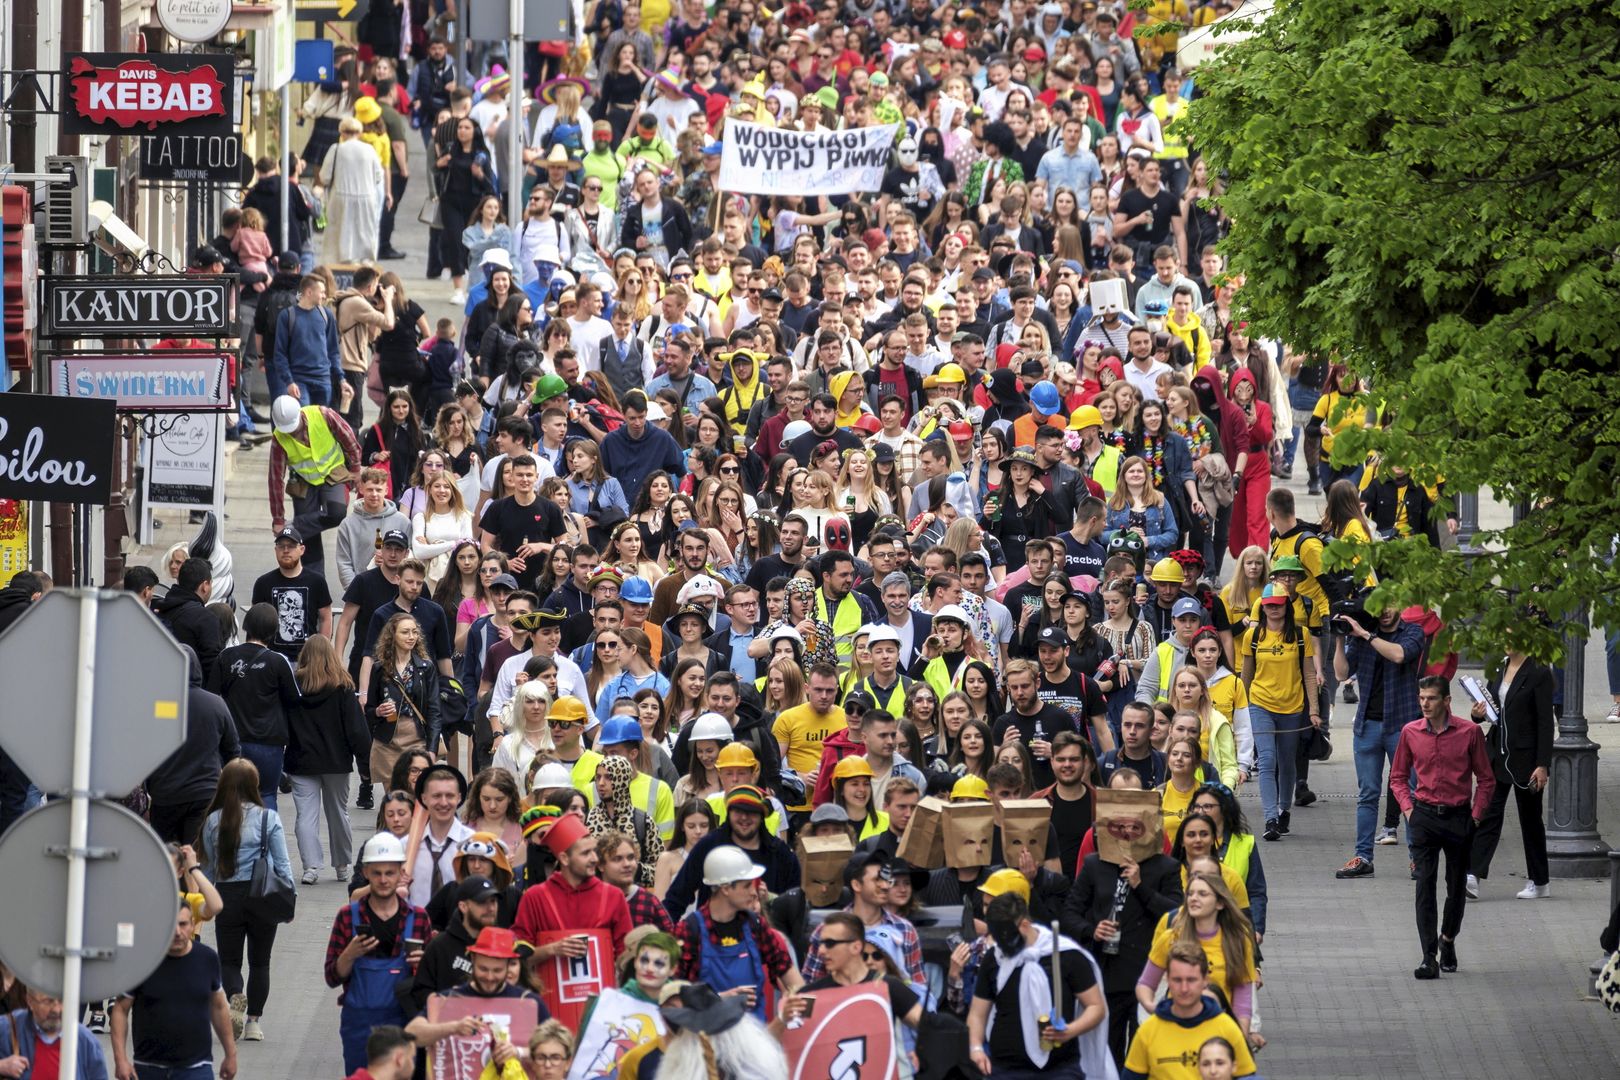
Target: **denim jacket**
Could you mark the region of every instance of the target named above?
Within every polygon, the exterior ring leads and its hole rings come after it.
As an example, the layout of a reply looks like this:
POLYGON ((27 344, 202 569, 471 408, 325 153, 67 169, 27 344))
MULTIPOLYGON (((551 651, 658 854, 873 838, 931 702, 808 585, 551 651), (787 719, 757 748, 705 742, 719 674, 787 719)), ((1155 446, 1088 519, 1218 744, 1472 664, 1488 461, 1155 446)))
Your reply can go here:
POLYGON ((210 878, 217 884, 250 881, 263 839, 268 831, 269 851, 274 869, 285 881, 293 881, 283 825, 277 813, 262 807, 248 807, 245 813, 234 873, 226 878, 218 873, 217 848, 221 812, 216 810, 209 815, 204 824, 202 840, 202 861, 210 878))

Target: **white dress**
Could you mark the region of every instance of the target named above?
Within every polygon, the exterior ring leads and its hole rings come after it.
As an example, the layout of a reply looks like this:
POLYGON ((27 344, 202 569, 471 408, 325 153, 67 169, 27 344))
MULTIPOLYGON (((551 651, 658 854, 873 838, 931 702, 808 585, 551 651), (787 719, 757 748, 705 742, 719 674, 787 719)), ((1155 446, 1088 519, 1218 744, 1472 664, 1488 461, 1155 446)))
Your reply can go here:
POLYGON ((378 235, 386 178, 377 153, 359 138, 349 138, 332 147, 321 167, 319 178, 326 190, 326 228, 321 258, 327 263, 349 264, 375 261, 378 247, 378 235))

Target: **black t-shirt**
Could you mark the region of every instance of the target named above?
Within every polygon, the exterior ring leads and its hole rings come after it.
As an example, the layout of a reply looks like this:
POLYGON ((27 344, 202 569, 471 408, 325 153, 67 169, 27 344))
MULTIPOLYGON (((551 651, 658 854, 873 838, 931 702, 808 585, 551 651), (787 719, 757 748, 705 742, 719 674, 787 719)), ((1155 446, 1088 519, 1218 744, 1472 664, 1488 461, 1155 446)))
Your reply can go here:
POLYGON ((1076 540, 1070 531, 1062 534, 1066 552, 1064 573, 1071 578, 1077 575, 1087 575, 1101 582, 1103 575, 1103 567, 1106 557, 1106 551, 1103 545, 1094 540, 1083 542, 1076 540))
POLYGON ((369 630, 372 614, 398 597, 398 585, 386 578, 380 568, 373 567, 357 575, 344 592, 343 601, 345 605, 355 604, 357 614, 355 619, 353 641, 355 646, 350 663, 351 676, 358 673, 360 662, 365 654, 364 643, 369 640, 369 630))
POLYGON ((1106 702, 1095 681, 1070 667, 1068 677, 1060 683, 1050 681, 1043 670, 1038 688, 1038 696, 1041 701, 1058 706, 1074 718, 1075 727, 1082 735, 1095 744, 1094 735, 1091 729, 1090 718, 1107 712, 1106 702))
MULTIPOLYGON (((893 1015, 898 1021, 906 1016, 921 1000, 909 984, 898 978, 886 975, 881 978, 888 991, 893 1015)), ((838 988, 842 985, 829 976, 824 976, 805 985, 804 990, 810 992, 838 988)), ((876 982, 876 974, 870 974, 862 982, 876 982)))
POLYGON ((900 201, 907 211, 921 219, 929 215, 936 201, 931 197, 925 204, 920 198, 923 191, 921 168, 916 172, 909 172, 896 166, 887 170, 881 183, 880 192, 900 201))
POLYGON ((198 941, 184 956, 165 956, 154 972, 128 995, 133 1001, 133 1060, 135 1064, 180 1069, 212 1061, 212 1031, 210 1019, 213 994, 222 989, 221 965, 216 951, 198 941))
MULTIPOLYGON (((986 1048, 994 1065, 1010 1069, 1033 1070, 1037 1067, 1026 1055, 1023 1031, 1023 1012, 1020 999, 1021 975, 1014 972, 998 994, 997 987, 999 964, 996 952, 986 951, 980 963, 974 997, 995 1002, 995 1018, 986 1041, 986 1048)), ((1059 966, 1063 981, 1064 1001, 1059 1004, 1065 1022, 1072 1021, 1079 1016, 1078 995, 1097 985, 1090 964, 1079 951, 1068 950, 1061 952, 1059 966)), ((1046 1071, 1052 1071, 1054 1065, 1079 1060, 1079 1040, 1071 1040, 1052 1050, 1046 1071)), ((1041 961, 1040 968, 1049 982, 1051 965, 1049 959, 1041 961)))
POLYGON ((305 640, 319 632, 319 613, 331 606, 332 598, 325 578, 303 567, 296 577, 286 577, 278 568, 261 576, 255 581, 252 593, 252 604, 269 603, 276 607, 278 618, 276 637, 270 644, 278 652, 295 662, 305 640))
MULTIPOLYGON (((397 904, 395 914, 390 919, 383 919, 371 908, 368 902, 362 900, 360 908, 361 925, 355 928, 356 936, 372 936, 378 939, 378 945, 370 955, 389 957, 396 955, 400 941, 405 935, 405 928, 409 907, 401 893, 401 902, 397 904)), ((419 918, 413 929, 414 937, 424 940, 428 938, 429 927, 422 924, 419 918)))
MULTIPOLYGON (((527 542, 549 542, 564 534, 565 528, 560 510, 551 500, 537 497, 527 506, 519 505, 514 495, 494 501, 487 507, 480 522, 480 528, 494 535, 499 549, 510 555, 527 542)), ((533 592, 537 580, 545 565, 545 556, 529 558, 524 570, 513 572, 521 587, 533 592)))
MULTIPOLYGON (((995 721, 992 731, 993 744, 999 748, 1009 727, 1017 727, 1022 741, 1027 746, 1037 738, 1050 742, 1055 735, 1063 731, 1075 731, 1085 735, 1089 727, 1078 722, 1073 714, 1057 703, 1046 700, 1043 681, 1042 708, 1034 714, 1026 716, 1015 709, 1009 711, 995 721)), ((1035 758, 1033 762, 1034 784, 1037 789, 1047 787, 1055 781, 1049 759, 1035 758)))
POLYGON ((1089 795, 1076 800, 1065 800, 1054 790, 1049 797, 1052 807, 1052 825, 1057 834, 1061 872, 1072 879, 1077 875, 1080 848, 1085 834, 1092 826, 1094 818, 1092 800, 1089 795))
POLYGON ((746 578, 746 584, 757 591, 760 598, 761 610, 763 610, 767 582, 777 577, 790 577, 803 562, 791 563, 784 560, 780 554, 772 554, 764 557, 756 561, 746 578))
POLYGON ((1125 192, 1120 198, 1117 212, 1129 220, 1152 207, 1153 217, 1152 223, 1135 227, 1126 239, 1132 243, 1150 242, 1156 245, 1167 242, 1171 231, 1171 222, 1181 213, 1179 201, 1166 189, 1162 187, 1157 195, 1150 197, 1138 188, 1125 192))

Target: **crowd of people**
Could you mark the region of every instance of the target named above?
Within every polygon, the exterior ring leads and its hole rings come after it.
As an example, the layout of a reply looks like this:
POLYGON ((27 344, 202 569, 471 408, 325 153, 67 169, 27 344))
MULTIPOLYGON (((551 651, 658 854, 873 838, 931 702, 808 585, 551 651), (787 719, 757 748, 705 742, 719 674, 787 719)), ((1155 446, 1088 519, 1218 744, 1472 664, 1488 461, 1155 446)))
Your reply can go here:
MULTIPOLYGON (((1518 652, 1491 666, 1484 694, 1456 712, 1434 612, 1365 609, 1370 545, 1399 536, 1456 544, 1444 491, 1393 465, 1331 457, 1335 436, 1388 419, 1356 405, 1354 377, 1306 347, 1252 337, 1221 255, 1220 186, 1179 127, 1196 86, 1176 65, 1177 36, 1232 6, 991 0, 970 10, 912 0, 829 0, 765 7, 600 0, 586 5, 582 43, 532 46, 517 87, 490 46, 464 53, 433 4, 376 3, 304 109, 309 141, 286 170, 268 158, 227 235, 198 257, 256 286, 249 346, 272 395, 267 471, 275 557, 234 613, 215 565, 182 549, 125 577, 192 656, 187 744, 146 781, 139 808, 174 850, 179 899, 175 938, 162 968, 105 1010, 117 1077, 211 1077, 212 1031, 234 1076, 237 1043, 273 1037, 271 957, 284 918, 253 882, 344 883, 323 966, 348 1074, 402 1080, 438 1042, 486 1036, 489 1066, 504 1079, 562 1080, 613 990, 658 1011, 664 1028, 619 1049, 618 1076, 677 1080, 778 1080, 819 993, 867 982, 888 1003, 900 1076, 1237 1078, 1257 1072, 1270 859, 1313 801, 1308 769, 1338 747, 1353 757, 1358 788, 1354 850, 1338 878, 1365 878, 1405 824, 1423 980, 1456 970, 1465 899, 1481 895, 1513 792, 1535 900, 1549 891, 1542 804, 1551 755, 1554 673, 1518 652), (730 117, 798 133, 897 124, 882 189, 806 199, 719 190, 719 157, 730 117), (451 277, 459 316, 432 324, 386 261, 414 163, 427 185, 427 278, 451 277), (1145 858, 1114 857, 1099 792, 1155 793, 1145 858), (431 1007, 459 997, 500 1000, 536 1020, 523 1040, 431 1007), (592 972, 599 995, 577 1014, 558 995, 555 964, 592 972), (1322 516, 1306 518, 1290 484, 1298 460, 1322 516), (940 857, 923 830, 977 822, 940 857), (277 253, 283 185, 294 186, 290 250, 277 253), (507 222, 503 192, 525 189, 525 220, 507 222), (296 882, 283 818, 290 804, 301 875, 296 882), (350 809, 376 816, 358 848, 350 809), (517 138, 525 174, 504 175, 517 138)), ((38 1068, 62 1027, 59 1003, 9 982, 12 1053, 38 1068)), ((22 573, 0 595, 0 627, 49 585, 22 573)), ((106 1075, 98 1044, 82 1049, 81 1076, 106 1075)))

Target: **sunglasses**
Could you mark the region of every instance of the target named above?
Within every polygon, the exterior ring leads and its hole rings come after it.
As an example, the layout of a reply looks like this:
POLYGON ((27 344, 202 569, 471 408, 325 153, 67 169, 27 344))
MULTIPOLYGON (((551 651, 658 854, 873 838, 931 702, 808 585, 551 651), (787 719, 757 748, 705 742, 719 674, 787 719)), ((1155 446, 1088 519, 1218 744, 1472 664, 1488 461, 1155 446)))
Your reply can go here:
POLYGON ((548 725, 553 728, 563 729, 565 730, 584 726, 584 720, 564 720, 557 718, 548 718, 548 725))
POLYGON ((838 946, 857 942, 859 939, 833 939, 823 938, 817 943, 818 947, 824 950, 829 950, 838 946))
POLYGON ((726 466, 720 468, 719 471, 722 474, 740 474, 740 468, 736 466, 726 466))

